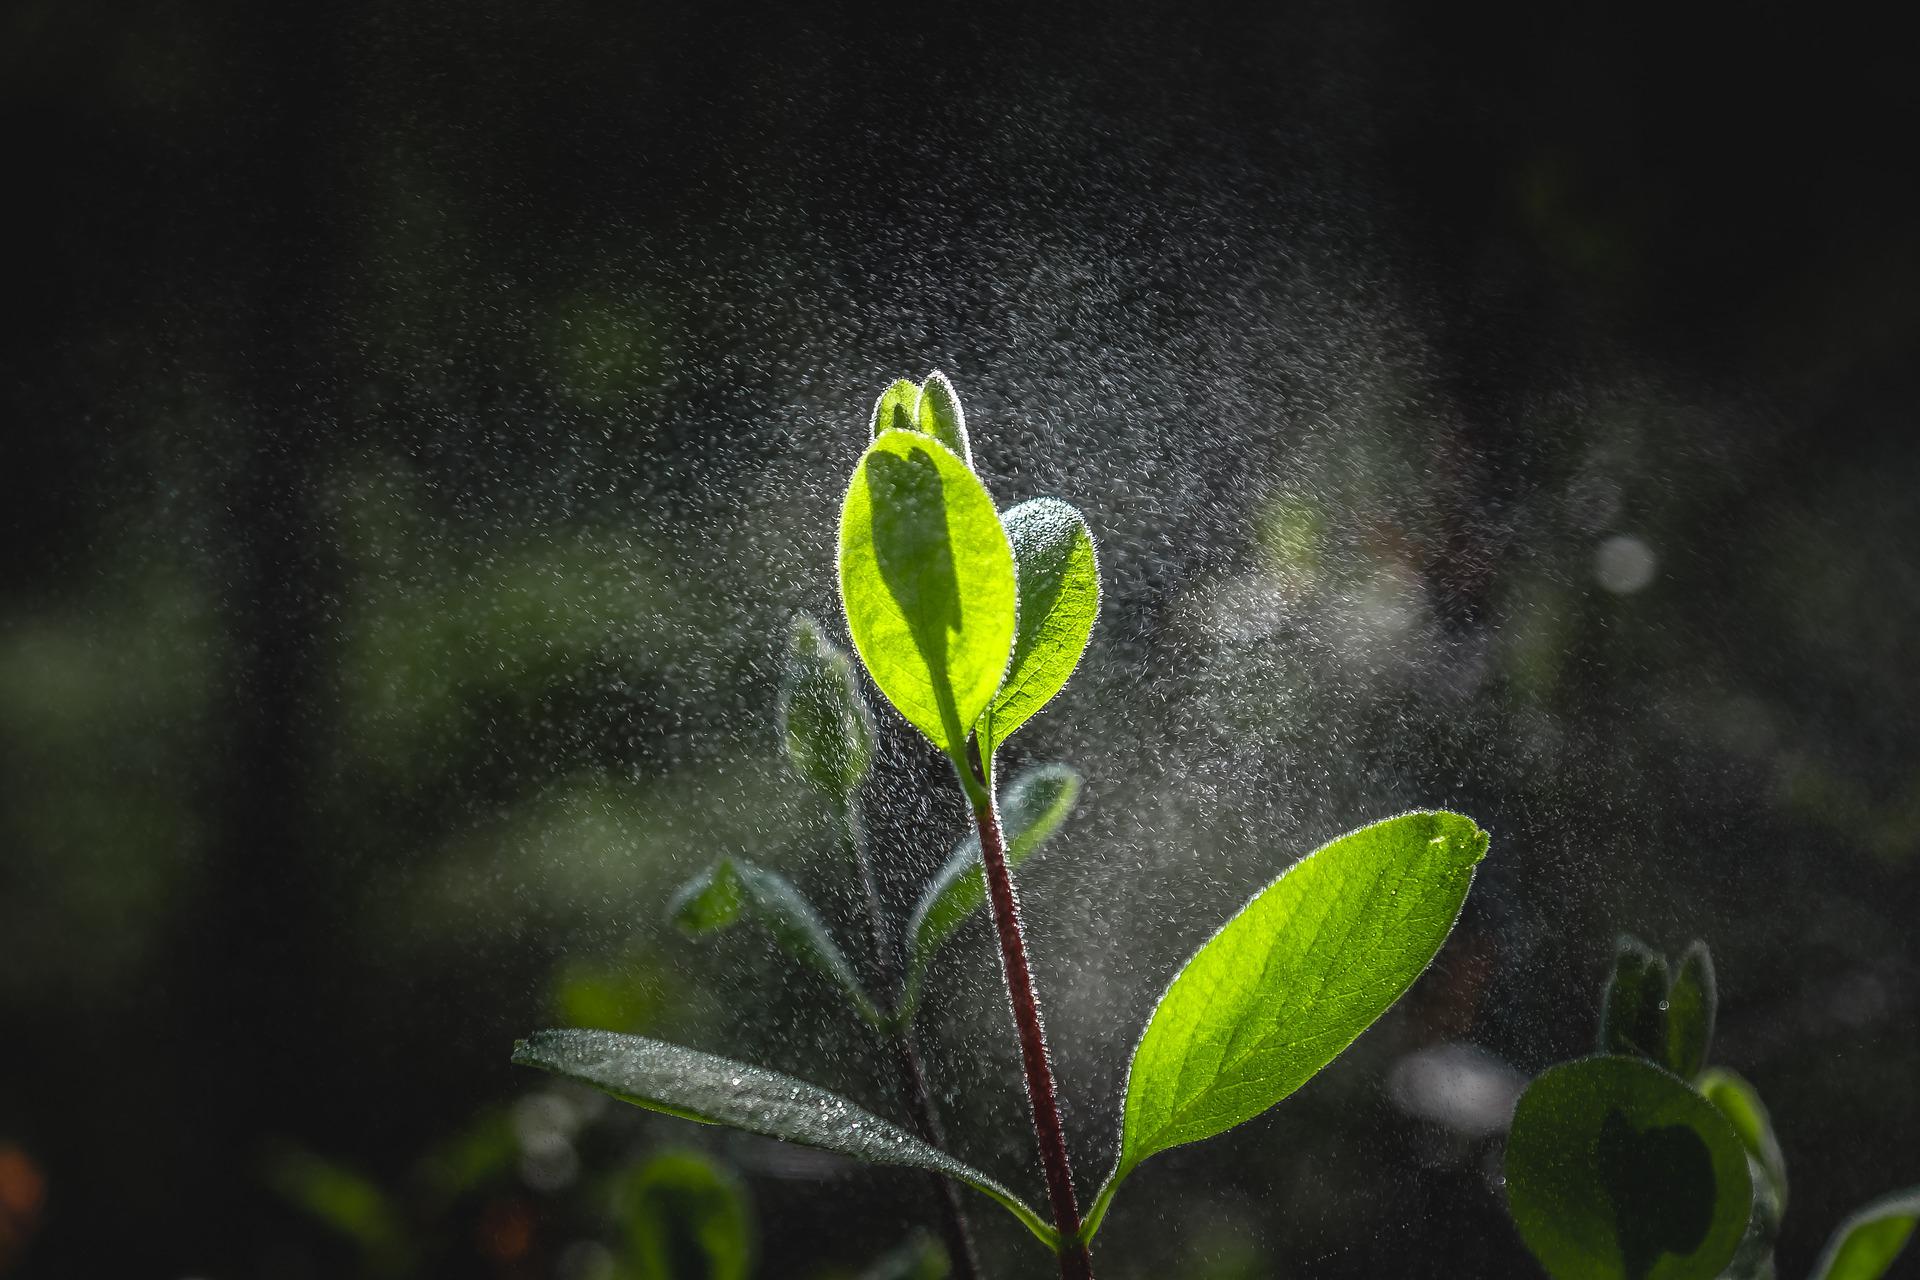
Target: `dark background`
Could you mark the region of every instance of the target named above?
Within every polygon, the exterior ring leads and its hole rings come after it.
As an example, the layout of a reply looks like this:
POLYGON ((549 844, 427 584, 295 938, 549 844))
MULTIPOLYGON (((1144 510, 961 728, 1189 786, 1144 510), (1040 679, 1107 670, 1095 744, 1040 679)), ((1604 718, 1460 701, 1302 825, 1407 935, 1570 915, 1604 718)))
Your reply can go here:
MULTIPOLYGON (((968 6, 925 20, 891 6, 24 4, 0 16, 0 94, 12 239, 0 373, 0 1181, 0 1269, 27 1275, 604 1274, 597 1177, 659 1144, 701 1143, 748 1176, 772 1276, 864 1263, 926 1217, 912 1185, 581 1103, 506 1065, 513 1036, 555 1020, 650 1031, 797 1071, 883 1106, 871 1053, 817 990, 746 938, 697 947, 660 923, 671 887, 722 851, 783 863, 851 919, 820 815, 781 767, 767 715, 787 610, 831 616, 832 514, 872 396, 893 377, 946 368, 966 395, 984 473, 1004 501, 1057 491, 1102 534, 1107 611, 1075 687, 1027 744, 1088 774, 1084 809, 1026 886, 1081 1170, 1098 1177, 1132 1036, 1178 959, 1250 890, 1325 836, 1414 803, 1461 807, 1495 834, 1462 929, 1408 1003, 1279 1114, 1139 1174, 1103 1237, 1101 1275, 1532 1275, 1492 1186, 1498 1137, 1414 1113, 1385 1081, 1420 1049, 1464 1041, 1524 1073, 1582 1050, 1615 931, 1714 945, 1725 999, 1718 1053, 1769 1097, 1796 1180, 1780 1261, 1797 1274, 1854 1203, 1920 1178, 1916 598, 1914 83, 1906 45, 1841 5, 1704 10, 1342 4, 968 6), (389 1198, 358 1236, 314 1209, 316 1168, 389 1198)), ((985 935, 970 936, 928 1039, 963 1154, 1038 1194, 985 935)), ((893 728, 872 809, 901 909, 960 826, 933 760, 893 728)), ((980 1207, 996 1272, 1038 1275, 1044 1261, 980 1207)))

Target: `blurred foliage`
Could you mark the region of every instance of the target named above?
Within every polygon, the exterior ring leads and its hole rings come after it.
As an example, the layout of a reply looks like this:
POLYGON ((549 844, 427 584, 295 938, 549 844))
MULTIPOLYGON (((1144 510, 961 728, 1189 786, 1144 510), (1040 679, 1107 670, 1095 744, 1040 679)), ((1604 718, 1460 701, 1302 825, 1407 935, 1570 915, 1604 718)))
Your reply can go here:
MULTIPOLYGON (((1080 815, 1023 879, 1069 1111, 1117 1092, 1134 1028, 1180 959, 1276 862, 1389 805, 1471 811, 1513 855, 1488 870, 1444 963, 1277 1121, 1161 1171, 1161 1214, 1109 1226, 1101 1275, 1498 1275, 1524 1264, 1489 1178, 1503 1081, 1579 1049, 1615 934, 1725 940, 1716 1056, 1740 1063, 1775 1111, 1797 1177, 1781 1265, 1804 1271, 1828 1226, 1883 1187, 1916 1182, 1920 891, 1920 525, 1911 426, 1920 250, 1900 147, 1914 125, 1905 48, 1874 23, 1672 12, 1650 27, 1615 9, 1111 5, 751 12, 737 6, 171 5, 144 11, 32 0, 0 14, 0 89, 19 227, 0 386, 0 1028, 0 1265, 13 1274, 328 1275, 356 1245, 281 1194, 300 1167, 346 1209, 378 1187, 424 1273, 591 1275, 616 1235, 550 1136, 610 1131, 580 1167, 605 1172, 687 1134, 522 1109, 502 1050, 541 1018, 830 1059, 836 1087, 869 1103, 876 1065, 818 991, 746 939, 674 946, 656 904, 717 857, 748 857, 799 882, 840 928, 855 908, 810 881, 827 822, 778 762, 776 640, 796 607, 832 620, 824 538, 885 371, 946 367, 967 387, 982 473, 1001 502, 1058 491, 1089 515, 1110 585, 1098 641, 1029 746, 1087 777, 1080 815)), ((970 925, 928 985, 928 1059, 964 1156, 1017 1183, 1030 1153, 992 1138, 1019 1087, 986 935, 970 925)), ((716 1153, 751 1186, 768 1254, 796 1273, 864 1270, 923 1213, 916 1191, 747 1148, 716 1153)), ((871 824, 896 909, 952 842, 904 839, 959 815, 915 807, 936 762, 882 733, 871 824)))

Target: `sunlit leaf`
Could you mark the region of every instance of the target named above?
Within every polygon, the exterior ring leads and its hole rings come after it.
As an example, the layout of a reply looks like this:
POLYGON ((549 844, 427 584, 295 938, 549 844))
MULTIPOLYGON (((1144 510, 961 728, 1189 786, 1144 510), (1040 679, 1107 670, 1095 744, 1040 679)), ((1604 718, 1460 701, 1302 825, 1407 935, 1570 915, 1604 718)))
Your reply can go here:
POLYGON ((1163 995, 1132 1058, 1124 1107, 1120 1157, 1088 1216, 1087 1237, 1096 1229, 1117 1186, 1139 1163, 1162 1150, 1222 1133, 1275 1105, 1328 1064, 1398 999, 1431 962, 1457 918, 1489 838, 1470 819, 1448 812, 1416 812, 1363 827, 1312 852, 1258 894, 1191 957, 1163 995))
POLYGON ((886 431, 895 429, 913 431, 918 430, 916 411, 921 389, 910 380, 900 379, 889 386, 878 398, 870 422, 870 439, 876 439, 886 431))
POLYGON ((1710 952, 1704 941, 1695 940, 1686 950, 1675 972, 1667 994, 1665 1065, 1684 1079, 1693 1080, 1704 1069, 1710 1052, 1717 1012, 1717 986, 1710 952))
POLYGON ((702 1260, 701 1280, 746 1280, 752 1273, 754 1226, 744 1187, 737 1176, 697 1152, 663 1152, 622 1177, 615 1189, 615 1203, 624 1216, 627 1235, 626 1274, 634 1280, 686 1280, 683 1262, 696 1255, 702 1260))
MULTIPOLYGON (((908 973, 901 1015, 903 1021, 912 1016, 927 969, 938 950, 985 901, 985 885, 977 833, 965 837, 925 890, 908 924, 908 973)), ((1068 765, 1053 763, 1027 769, 1010 783, 1001 797, 1000 813, 1008 863, 1014 869, 1032 855, 1068 816, 1082 787, 1081 776, 1068 765)))
POLYGON ((1906 1246, 1920 1219, 1920 1187, 1913 1187, 1878 1198, 1849 1217, 1833 1234, 1812 1273, 1812 1280, 1876 1280, 1887 1272, 1906 1246))
POLYGON ((914 428, 944 443, 963 463, 971 467, 973 462, 964 414, 957 392, 943 373, 934 371, 919 389, 914 411, 914 428))
POLYGON ((730 1127, 879 1164, 930 1170, 976 1189, 1007 1209, 1052 1249, 1058 1236, 1034 1211, 997 1182, 890 1123, 821 1088, 780 1073, 644 1037, 584 1030, 547 1030, 516 1044, 513 1061, 587 1084, 634 1105, 691 1120, 730 1127))
POLYGON ((1747 1230, 1752 1195, 1747 1156, 1738 1137, 1721 1112, 1680 1078, 1637 1057, 1602 1055, 1552 1067, 1533 1082, 1519 1100, 1510 1130, 1504 1168, 1509 1207, 1525 1243, 1551 1274, 1569 1280, 1708 1280, 1727 1267, 1747 1230))
POLYGON ((872 752, 872 722, 849 655, 828 640, 817 621, 804 614, 797 614, 792 623, 777 713, 788 758, 803 778, 845 805, 857 790, 868 769, 872 752))
POLYGON ((876 684, 905 718, 956 761, 964 761, 969 732, 998 689, 1010 658, 1015 626, 1015 577, 1012 550, 990 495, 960 459, 928 435, 890 430, 872 444, 857 466, 842 511, 839 563, 841 593, 854 643, 876 684))
POLYGON ((1071 676, 1085 648, 1099 610, 1100 590, 1094 539, 1082 515, 1070 505, 1054 498, 1040 498, 1016 506, 1002 516, 1017 565, 1018 621, 1011 664, 1003 684, 979 722, 982 756, 990 758, 994 749, 1057 694, 1071 676))
POLYGON ((1669 973, 1665 959, 1632 936, 1623 935, 1617 940, 1614 964, 1603 996, 1597 1046, 1601 1053, 1640 1056, 1655 1062, 1666 1062, 1669 973))
POLYGON ((815 908, 786 877, 742 859, 722 859, 677 891, 669 905, 670 916, 687 934, 698 935, 726 928, 747 914, 760 923, 783 951, 823 975, 846 995, 857 1013, 871 1025, 880 1025, 882 1018, 815 908))
POLYGON ((1788 1183, 1783 1152, 1774 1131, 1768 1111, 1754 1087, 1738 1074, 1724 1068, 1711 1068, 1698 1077, 1697 1087, 1725 1116, 1764 1175, 1780 1210, 1784 1213, 1788 1200, 1788 1183))

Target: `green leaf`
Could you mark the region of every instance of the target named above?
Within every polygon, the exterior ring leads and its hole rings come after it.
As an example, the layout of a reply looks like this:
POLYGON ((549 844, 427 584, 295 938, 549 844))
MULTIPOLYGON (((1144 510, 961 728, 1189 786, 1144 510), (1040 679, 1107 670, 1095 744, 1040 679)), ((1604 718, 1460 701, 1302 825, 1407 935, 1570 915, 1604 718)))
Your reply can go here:
POLYGON ((934 371, 918 390, 914 411, 914 428, 940 441, 971 469, 973 463, 964 414, 957 392, 944 373, 934 371))
POLYGON ((996 1181, 890 1123, 821 1088, 780 1073, 644 1037, 578 1029, 541 1031, 516 1044, 512 1061, 586 1084, 634 1105, 691 1120, 730 1127, 879 1164, 929 1170, 975 1188, 1012 1213, 1049 1248, 1055 1248, 1059 1235, 1028 1206, 996 1181))
POLYGON ((1017 505, 1002 516, 1017 565, 1018 623, 1009 673, 979 724, 982 759, 991 759, 994 750, 1062 689, 1080 660, 1099 610, 1100 590, 1095 544, 1083 516, 1071 506, 1054 498, 1041 498, 1017 505))
POLYGON ((916 412, 921 389, 910 380, 900 379, 889 386, 877 400, 870 422, 870 439, 878 439, 884 432, 895 429, 913 431, 919 430, 916 412))
POLYGON ((1664 1064, 1666 1060, 1669 975, 1665 959, 1633 937, 1623 934, 1617 941, 1613 968, 1603 998, 1597 1045, 1600 1053, 1633 1055, 1664 1064))
POLYGON ((751 914, 768 932, 781 949, 823 975, 846 995, 859 1016, 871 1025, 879 1026, 884 1021, 815 908, 786 877, 742 859, 722 859, 677 891, 669 905, 669 915, 687 934, 696 936, 727 928, 738 921, 743 912, 751 914))
POLYGON ((1693 1080, 1704 1069, 1709 1055, 1717 1013, 1717 985, 1709 949, 1704 941, 1695 940, 1683 955, 1668 991, 1665 1064, 1682 1079, 1693 1080))
MULTIPOLYGON (((899 1017, 903 1024, 911 1020, 927 970, 936 953, 985 901, 985 885, 977 832, 964 838, 921 896, 908 925, 908 962, 905 992, 899 1017)), ((1029 768, 1012 781, 1001 798, 1000 811, 1009 868, 1017 868, 1049 838, 1070 813, 1082 787, 1081 775, 1069 766, 1056 763, 1029 768)))
POLYGON ((1788 1202, 1788 1182, 1783 1152, 1774 1131, 1768 1111, 1754 1087, 1738 1074, 1724 1068, 1714 1068, 1702 1073, 1696 1086, 1725 1116, 1766 1178, 1780 1211, 1784 1212, 1788 1202))
POLYGON ((1561 1064, 1536 1077, 1516 1106, 1504 1161, 1509 1208, 1527 1246, 1553 1276, 1575 1280, 1711 1280, 1731 1261, 1746 1231, 1752 1199, 1747 1156, 1731 1125, 1713 1105, 1678 1077, 1637 1057, 1602 1055, 1561 1064))
POLYGON ((1091 1239, 1118 1185, 1139 1163, 1162 1150, 1222 1133, 1275 1105, 1328 1064, 1398 999, 1430 963, 1457 919, 1489 837, 1467 818, 1449 812, 1416 812, 1372 824, 1309 853, 1258 894, 1191 957, 1163 995, 1136 1050, 1129 1070, 1119 1160, 1093 1205, 1084 1234, 1091 1239))
POLYGON ((1812 1280, 1875 1280, 1884 1275, 1906 1246, 1920 1219, 1920 1185, 1889 1194, 1869 1203, 1846 1220, 1831 1237, 1812 1273, 1812 1280))
POLYGON ((871 445, 857 466, 841 512, 839 586, 854 643, 876 684, 905 718, 963 767, 970 730, 992 699, 1008 666, 1015 628, 1015 574, 1012 550, 989 493, 959 458, 929 436, 889 430, 871 445))
POLYGON ((802 777, 843 805, 849 802, 865 777, 872 755, 872 721, 849 656, 827 638, 817 621, 802 612, 793 618, 777 714, 788 758, 802 777))
POLYGON ((687 1274, 682 1263, 697 1255, 704 1264, 699 1274, 705 1280, 746 1280, 751 1275, 755 1232, 744 1186, 736 1176, 697 1152, 663 1152, 619 1180, 614 1199, 627 1226, 626 1274, 637 1280, 684 1280, 687 1274))

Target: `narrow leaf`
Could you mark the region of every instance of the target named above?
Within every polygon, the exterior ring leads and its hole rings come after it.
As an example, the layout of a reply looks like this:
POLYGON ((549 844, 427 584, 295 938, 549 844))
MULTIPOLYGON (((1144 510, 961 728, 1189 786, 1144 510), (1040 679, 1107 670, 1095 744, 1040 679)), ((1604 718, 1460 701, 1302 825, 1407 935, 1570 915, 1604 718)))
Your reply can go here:
POLYGON ((697 1255, 704 1262, 700 1274, 708 1280, 747 1280, 752 1273, 754 1226, 744 1187, 736 1176, 704 1156, 689 1150, 660 1153, 619 1180, 614 1200, 624 1216, 627 1229, 626 1273, 634 1280, 675 1280, 685 1274, 681 1261, 697 1255))
POLYGON ((828 640, 818 622, 804 613, 795 615, 791 628, 777 714, 788 759, 803 778, 844 805, 850 800, 866 775, 872 755, 872 721, 849 655, 828 640))
POLYGON ((1774 1131, 1768 1111, 1754 1087, 1742 1077, 1727 1069, 1713 1067, 1699 1077, 1697 1087, 1727 1118, 1751 1156, 1763 1172, 1780 1210, 1784 1212, 1788 1202, 1788 1182, 1783 1152, 1774 1131))
POLYGON ((1049 497, 1018 504, 1002 516, 1017 565, 1018 623, 1009 673, 980 722, 982 756, 990 760, 993 751, 1062 689, 1080 660, 1099 610, 1100 592, 1096 552, 1091 532, 1081 514, 1067 503, 1049 497))
MULTIPOLYGON (((985 901, 985 886, 977 832, 964 838, 921 896, 908 925, 908 973, 900 1017, 903 1023, 912 1017, 927 970, 935 954, 985 901)), ((1055 763, 1027 769, 1010 783, 1001 799, 1000 812, 1009 866, 1015 869, 1036 851, 1067 818, 1081 790, 1082 778, 1071 766, 1055 763)))
POLYGON ((1623 935, 1617 940, 1614 964, 1603 996, 1597 1046, 1601 1053, 1639 1056, 1663 1064, 1666 1060, 1669 972, 1664 958, 1631 936, 1623 935))
POLYGON ((1717 1013, 1717 985, 1709 949, 1704 941, 1696 940, 1685 950, 1668 991, 1665 1065, 1682 1079, 1692 1080, 1704 1070, 1710 1051, 1717 1013))
POLYGON ((816 910, 798 888, 780 874, 742 859, 723 859, 679 890, 669 904, 670 917, 685 931, 693 936, 725 928, 736 922, 744 912, 756 919, 784 952, 823 975, 846 995, 859 1016, 873 1026, 884 1021, 816 910))
POLYGON ((1901 1254, 1920 1219, 1920 1187, 1912 1187, 1879 1198, 1856 1212, 1839 1227, 1829 1241, 1812 1273, 1812 1280, 1879 1280, 1901 1254))
POLYGON ((916 410, 921 388, 909 380, 900 379, 889 386, 877 400, 870 422, 870 439, 877 439, 888 430, 918 430, 916 410))
POLYGON ((971 469, 973 462, 964 413, 957 393, 946 375, 935 370, 919 389, 914 411, 914 428, 938 440, 947 447, 971 469))
POLYGON ((857 466, 842 509, 839 564, 840 589, 854 643, 876 684, 905 718, 956 761, 963 761, 969 733, 999 686, 1010 657, 1015 625, 1015 580, 1012 550, 990 495, 962 461, 928 435, 889 430, 870 447, 857 466))
POLYGON ((1553 1276, 1575 1280, 1711 1280, 1728 1265, 1746 1233, 1753 1196, 1747 1156, 1737 1135, 1720 1111, 1678 1077, 1637 1057, 1604 1055, 1551 1067, 1531 1084, 1516 1106, 1503 1167, 1510 1211, 1527 1246, 1553 1276))
POLYGON ((929 1170, 974 1188, 1008 1210, 1052 1249, 1059 1236, 1028 1206, 995 1180, 834 1094, 791 1076, 644 1037, 578 1029, 541 1031, 516 1045, 512 1061, 590 1085, 633 1105, 704 1123, 716 1124, 841 1154, 876 1164, 929 1170))
POLYGON ((1089 1217, 1086 1235, 1091 1238, 1118 1185, 1139 1163, 1162 1150, 1219 1134, 1270 1108, 1326 1066, 1399 998, 1433 959, 1457 918, 1489 837, 1466 817, 1446 812, 1415 812, 1363 827, 1312 852, 1258 894, 1191 957, 1162 997, 1132 1058, 1125 1098, 1120 1156, 1089 1217))

